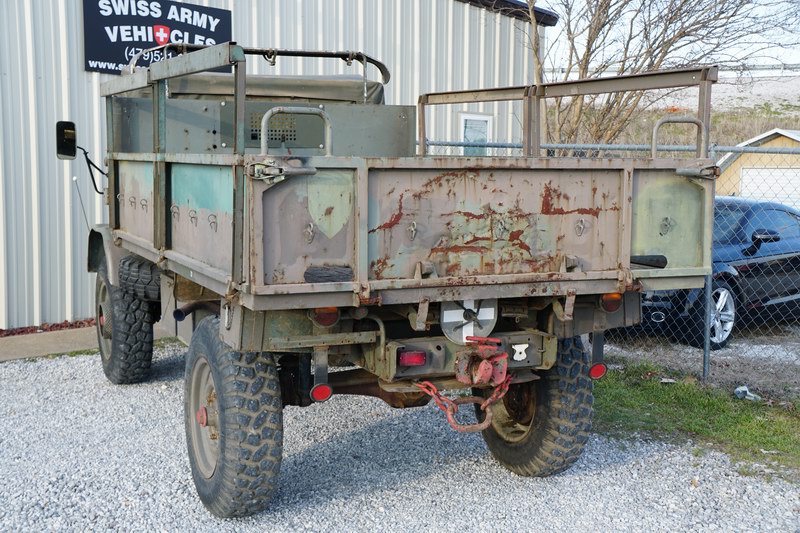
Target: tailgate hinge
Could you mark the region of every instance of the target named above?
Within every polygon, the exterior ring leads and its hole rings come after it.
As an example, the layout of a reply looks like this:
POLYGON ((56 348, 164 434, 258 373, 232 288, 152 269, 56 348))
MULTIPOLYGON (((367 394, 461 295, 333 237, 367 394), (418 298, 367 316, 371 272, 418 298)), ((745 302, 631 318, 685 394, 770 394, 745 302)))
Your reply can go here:
POLYGON ((563 306, 558 298, 554 299, 552 306, 555 314, 559 321, 564 322, 568 322, 573 320, 573 316, 576 297, 576 290, 569 290, 563 306))

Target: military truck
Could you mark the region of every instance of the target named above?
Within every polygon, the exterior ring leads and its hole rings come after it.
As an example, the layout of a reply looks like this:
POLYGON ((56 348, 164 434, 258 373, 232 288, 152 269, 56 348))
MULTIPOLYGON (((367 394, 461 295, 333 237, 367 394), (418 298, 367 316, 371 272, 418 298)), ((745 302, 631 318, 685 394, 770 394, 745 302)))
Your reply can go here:
MULTIPOLYGON (((384 104, 384 86, 391 77, 385 65, 362 53, 255 49, 228 43, 207 47, 168 45, 171 57, 146 68, 132 68, 101 86, 106 100, 108 225, 95 226, 89 234, 88 271, 96 273, 96 324, 103 368, 110 382, 123 384, 146 380, 153 355, 153 324, 166 313, 193 321, 185 375, 185 430, 192 475, 201 501, 220 517, 244 516, 267 509, 281 466, 284 406, 312 407, 336 394, 373 396, 398 409, 423 406, 433 399, 455 431, 480 431, 492 456, 502 465, 521 476, 547 476, 562 472, 578 459, 591 432, 593 380, 603 376, 603 330, 639 323, 641 291, 699 287, 709 270, 714 166, 707 156, 710 87, 717 77, 714 67, 540 85, 424 94, 415 106, 384 104), (698 117, 666 118, 655 125, 651 158, 543 157, 540 126, 543 100, 617 91, 685 87, 699 87, 698 117), (433 106, 499 101, 521 101, 523 154, 515 157, 433 156, 428 153, 425 113, 433 106), (363 64, 363 77, 246 76, 247 60, 275 61, 283 57, 311 57, 363 64), (685 122, 698 129, 697 156, 680 160, 657 157, 657 131, 663 122, 685 122), (368 68, 376 67, 380 80, 369 80, 368 68), (592 351, 580 340, 591 332, 592 351)), ((59 157, 75 158, 76 126, 65 122, 58 126, 59 157)))

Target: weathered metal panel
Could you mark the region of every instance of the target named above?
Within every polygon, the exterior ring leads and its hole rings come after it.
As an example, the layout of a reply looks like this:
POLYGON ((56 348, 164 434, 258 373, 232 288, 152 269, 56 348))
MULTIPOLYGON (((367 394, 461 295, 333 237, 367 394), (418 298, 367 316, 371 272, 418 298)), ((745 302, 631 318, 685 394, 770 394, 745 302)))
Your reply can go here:
POLYGON ((618 265, 619 241, 608 239, 610 228, 616 236, 621 214, 620 171, 507 170, 489 169, 397 170, 376 170, 369 173, 369 246, 370 280, 413 278, 417 271, 424 277, 452 277, 488 274, 493 275, 542 272, 614 270, 618 265))
POLYGON ((704 250, 711 248, 707 236, 706 207, 712 203, 712 182, 676 176, 674 172, 638 170, 634 173, 633 188, 633 218, 631 255, 663 255, 669 259, 663 275, 684 268, 711 266, 704 250))
POLYGON ((207 263, 213 267, 227 271, 231 266, 233 210, 233 172, 232 167, 180 164, 170 164, 169 169, 172 197, 171 195, 169 226, 171 231, 170 249, 207 263))
POLYGON ((128 161, 119 161, 118 168, 119 191, 118 195, 119 203, 120 229, 126 232, 151 242, 153 238, 154 180, 154 163, 150 162, 128 161))
POLYGON ((285 284, 321 281, 353 281, 355 269, 355 252, 354 247, 356 226, 354 218, 355 200, 354 172, 347 170, 324 170, 313 176, 296 176, 273 187, 263 193, 263 253, 264 284, 285 284))

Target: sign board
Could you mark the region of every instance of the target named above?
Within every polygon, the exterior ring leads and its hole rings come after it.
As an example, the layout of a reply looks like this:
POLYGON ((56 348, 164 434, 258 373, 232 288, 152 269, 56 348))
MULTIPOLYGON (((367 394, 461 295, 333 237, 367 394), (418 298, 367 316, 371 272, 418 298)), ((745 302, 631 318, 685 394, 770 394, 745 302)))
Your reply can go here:
MULTIPOLYGON (((210 45, 226 42, 232 40, 232 20, 230 11, 168 0, 83 0, 84 26, 84 46, 85 70, 115 74, 120 74, 121 69, 138 53, 144 50, 168 43, 180 43, 210 45)), ((151 63, 165 58, 164 52, 160 50, 144 54, 138 62, 138 66, 147 66, 151 63)), ((168 57, 175 53, 170 51, 168 57)))

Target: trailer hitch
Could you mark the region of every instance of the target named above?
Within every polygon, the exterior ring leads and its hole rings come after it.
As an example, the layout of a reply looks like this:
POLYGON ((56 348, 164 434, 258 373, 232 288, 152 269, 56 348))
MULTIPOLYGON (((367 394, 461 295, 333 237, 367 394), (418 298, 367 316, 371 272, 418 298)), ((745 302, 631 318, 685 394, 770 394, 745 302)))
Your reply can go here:
POLYGON ((462 433, 479 432, 488 428, 492 422, 492 412, 489 407, 504 397, 507 392, 513 377, 509 374, 494 390, 488 398, 476 396, 468 396, 451 399, 442 395, 433 383, 426 381, 414 383, 417 388, 432 397, 437 406, 446 414, 448 422, 454 430, 462 433), (484 417, 482 421, 472 424, 461 424, 455 419, 460 405, 474 404, 479 406, 484 413, 484 417))
POLYGON ((484 386, 498 386, 506 379, 508 364, 508 354, 502 349, 502 340, 486 337, 467 336, 466 339, 468 343, 464 350, 459 351, 456 355, 455 366, 455 376, 458 381, 467 385, 483 387, 484 386))

